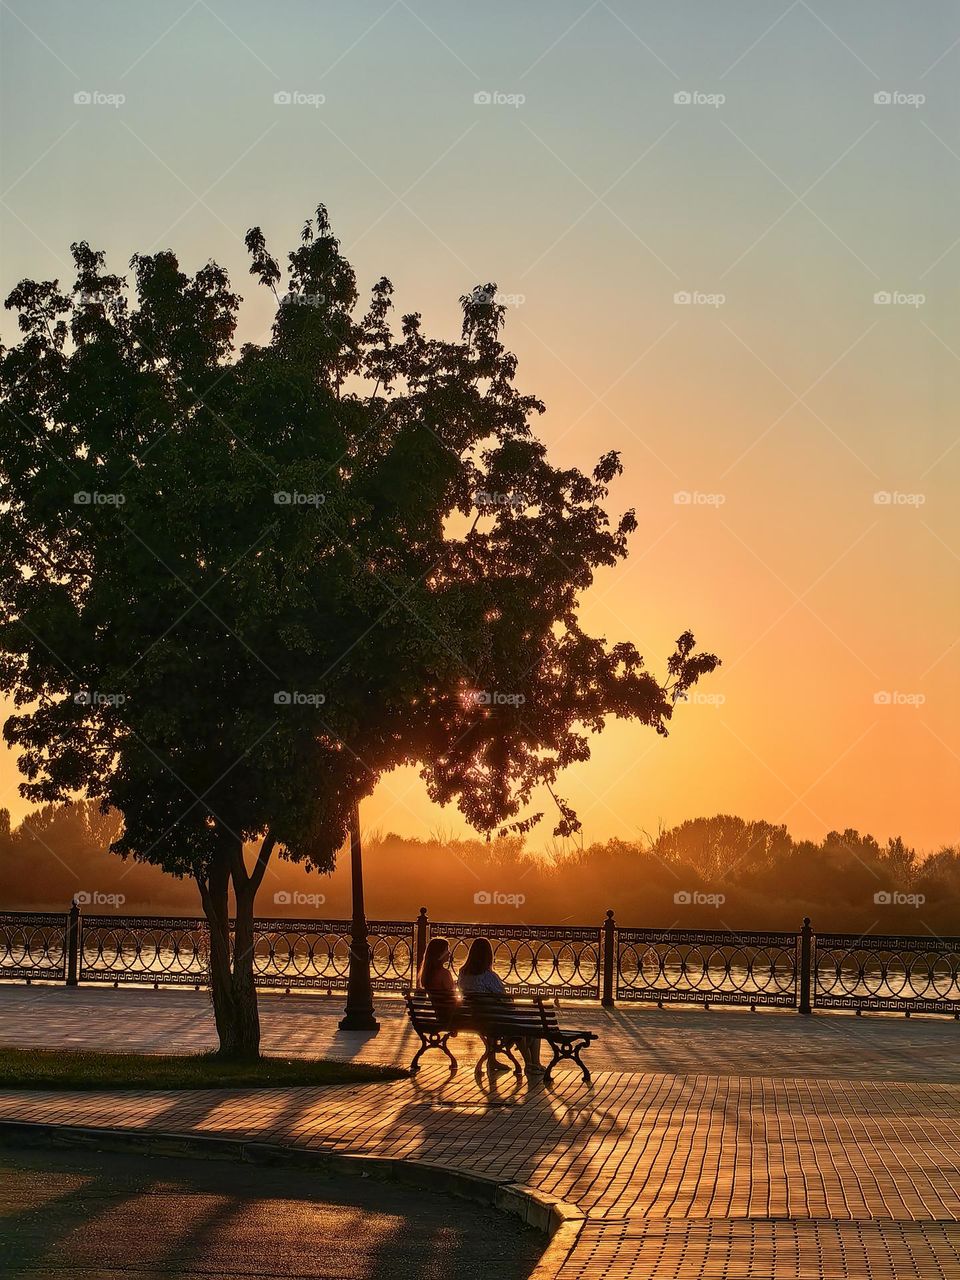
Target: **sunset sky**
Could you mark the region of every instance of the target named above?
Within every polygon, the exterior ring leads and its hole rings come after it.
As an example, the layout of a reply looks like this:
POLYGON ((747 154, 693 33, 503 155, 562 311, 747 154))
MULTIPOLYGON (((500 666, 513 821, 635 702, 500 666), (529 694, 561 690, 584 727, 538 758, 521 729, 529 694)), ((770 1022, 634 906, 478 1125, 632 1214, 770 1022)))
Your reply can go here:
MULTIPOLYGON (((519 382, 549 406, 538 427, 558 464, 590 468, 601 451, 620 449, 625 472, 612 493, 615 511, 635 506, 640 523, 626 564, 600 577, 583 605, 588 626, 611 641, 633 639, 656 673, 686 627, 725 664, 677 714, 667 741, 640 727, 612 724, 565 786, 591 841, 644 832, 714 811, 785 822, 801 837, 850 826, 931 848, 960 841, 960 503, 958 286, 960 282, 960 13, 954 3, 633 2, 438 3, 433 0, 109 3, 10 0, 1 8, 0 281, 5 295, 23 275, 71 281, 69 242, 88 238, 122 272, 133 253, 172 247, 188 271, 215 257, 245 297, 240 338, 263 340, 272 319, 271 299, 248 277, 243 233, 258 222, 278 256, 294 246, 303 219, 323 200, 364 289, 385 273, 395 282, 397 311, 421 310, 430 332, 456 334, 461 293, 490 280, 511 298, 505 341, 519 356, 519 382)), ((368 824, 412 835, 461 828, 456 812, 433 809, 413 770, 386 778, 363 813, 368 824)), ((0 803, 23 815, 14 757, 4 754, 0 803)), ((2 339, 15 341, 13 317, 3 313, 2 339)))

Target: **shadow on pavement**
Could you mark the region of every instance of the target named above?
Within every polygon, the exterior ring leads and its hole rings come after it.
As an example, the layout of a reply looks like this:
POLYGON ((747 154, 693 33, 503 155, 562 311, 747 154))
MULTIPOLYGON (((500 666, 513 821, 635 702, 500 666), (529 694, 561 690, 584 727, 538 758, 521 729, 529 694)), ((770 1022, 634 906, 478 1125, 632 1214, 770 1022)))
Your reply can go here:
POLYGON ((539 1260, 543 1239, 516 1221, 491 1209, 436 1193, 424 1193, 367 1178, 329 1178, 301 1171, 257 1168, 224 1161, 205 1162, 104 1153, 6 1150, 0 1159, 0 1272, 8 1280, 53 1274, 89 1278, 120 1274, 140 1280, 204 1277, 327 1277, 345 1280, 445 1280, 450 1276, 524 1280, 539 1260))

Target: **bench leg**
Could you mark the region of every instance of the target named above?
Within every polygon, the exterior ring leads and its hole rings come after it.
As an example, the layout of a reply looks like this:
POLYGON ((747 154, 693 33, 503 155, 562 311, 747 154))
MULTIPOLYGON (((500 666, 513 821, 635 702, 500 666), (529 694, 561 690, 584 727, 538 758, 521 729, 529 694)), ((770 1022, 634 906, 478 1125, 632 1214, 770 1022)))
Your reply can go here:
POLYGON ((574 1061, 581 1071, 584 1082, 589 1084, 593 1081, 590 1073, 580 1057, 581 1050, 586 1047, 589 1042, 574 1042, 560 1040, 556 1041, 549 1041, 553 1052, 552 1060, 544 1072, 544 1079, 547 1083, 551 1083, 553 1067, 562 1059, 568 1059, 574 1061))
POLYGON ((429 1048, 440 1048, 449 1059, 451 1064, 450 1071, 456 1071, 459 1064, 447 1045, 449 1034, 425 1036, 421 1034, 421 1044, 412 1061, 409 1069, 412 1075, 419 1071, 419 1060, 429 1048))
POLYGON ((410 1073, 414 1074, 419 1071, 419 1061, 428 1048, 430 1047, 424 1038, 421 1035, 421 1044, 419 1048, 416 1052, 411 1062, 409 1069, 410 1073))
POLYGON ((592 1082, 591 1074, 583 1062, 580 1056, 581 1049, 587 1046, 578 1043, 573 1052, 573 1059, 581 1069, 584 1082, 588 1084, 592 1082))

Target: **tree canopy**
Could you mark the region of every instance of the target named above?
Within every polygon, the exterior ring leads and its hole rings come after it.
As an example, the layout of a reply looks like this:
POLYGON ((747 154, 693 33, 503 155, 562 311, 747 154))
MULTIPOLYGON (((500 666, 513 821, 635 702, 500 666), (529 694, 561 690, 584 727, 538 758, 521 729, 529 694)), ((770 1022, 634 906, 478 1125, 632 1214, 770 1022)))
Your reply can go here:
MULTIPOLYGON (((635 717, 664 734, 677 696, 717 663, 683 634, 662 682, 649 673, 631 642, 608 645, 580 629, 576 604, 598 568, 622 559, 635 521, 631 511, 612 524, 601 503, 621 465, 615 452, 601 457, 590 475, 551 466, 529 423, 545 406, 513 385, 516 361, 499 340, 505 314, 492 284, 462 298, 462 338, 454 342, 425 337, 419 314, 403 315, 398 336, 391 331, 391 284, 380 279, 364 314, 354 320, 358 286, 320 207, 293 253, 269 344, 231 351, 240 300, 214 262, 188 277, 170 251, 132 259, 135 298, 85 242, 71 247, 78 274, 70 290, 24 280, 10 295, 24 338, 0 360, 0 499, 3 683, 24 710, 7 721, 6 737, 21 749, 27 796, 41 802, 80 793, 101 797, 126 815, 122 849, 187 872, 220 820, 246 839, 270 829, 289 855, 326 864, 342 840, 350 805, 386 768, 417 762, 435 801, 455 801, 480 831, 516 822, 538 784, 553 785, 561 768, 589 756, 589 737, 611 715, 635 717)), ((247 236, 254 275, 274 290, 282 275, 257 228, 247 236)), ((557 829, 567 834, 577 820, 564 806, 557 829)))
POLYGON ((254 893, 272 850, 328 868, 343 840, 351 811, 384 772, 404 763, 419 765, 432 800, 456 804, 478 831, 526 830, 538 819, 530 804, 544 787, 557 800, 557 834, 575 832, 579 820, 554 787, 563 768, 590 756, 589 740, 611 716, 630 717, 666 734, 675 701, 718 662, 685 631, 659 679, 629 640, 611 644, 582 630, 577 605, 598 569, 621 561, 636 523, 631 511, 612 521, 604 506, 621 461, 605 452, 588 473, 553 466, 531 425, 545 405, 515 386, 516 360, 500 341, 505 315, 491 283, 461 297, 461 336, 454 341, 428 337, 416 312, 393 319, 390 281, 381 278, 360 308, 356 279, 320 206, 282 270, 256 227, 246 235, 253 275, 278 301, 269 342, 234 347, 240 299, 214 261, 188 276, 170 251, 132 258, 130 288, 85 241, 72 245, 75 281, 20 282, 5 303, 17 312, 22 338, 0 354, 0 684, 18 704, 4 734, 19 750, 27 797, 39 803, 88 796, 124 814, 115 850, 197 879, 203 895, 218 859, 237 892, 254 893), (264 840, 253 872, 243 864, 243 842, 264 840))

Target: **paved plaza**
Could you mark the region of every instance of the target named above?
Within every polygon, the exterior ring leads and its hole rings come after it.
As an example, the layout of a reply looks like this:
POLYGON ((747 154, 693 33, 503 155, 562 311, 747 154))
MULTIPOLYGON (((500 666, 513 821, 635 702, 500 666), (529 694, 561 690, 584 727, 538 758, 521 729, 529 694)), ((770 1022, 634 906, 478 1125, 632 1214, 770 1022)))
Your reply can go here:
MULTIPOLYGON (((597 1030, 600 1037, 587 1056, 595 1081, 584 1086, 576 1069, 557 1069, 553 1086, 519 1084, 512 1076, 478 1082, 471 1071, 478 1047, 470 1037, 457 1038, 462 1070, 450 1077, 439 1054, 428 1054, 415 1080, 323 1089, 228 1091, 0 1094, 0 1119, 206 1135, 427 1163, 560 1199, 574 1218, 545 1258, 545 1277, 634 1276, 652 1280, 886 1280, 960 1278, 960 1026, 952 1020, 759 1014, 731 1011, 578 1008, 567 1004, 560 1021, 597 1030)), ((195 992, 10 987, 0 988, 0 1043, 171 1052, 203 1050, 214 1045, 208 998, 195 992)), ((407 1064, 416 1045, 396 1003, 380 1002, 381 1032, 373 1037, 337 1032, 341 1002, 324 998, 267 996, 262 999, 265 1051, 407 1064)))

